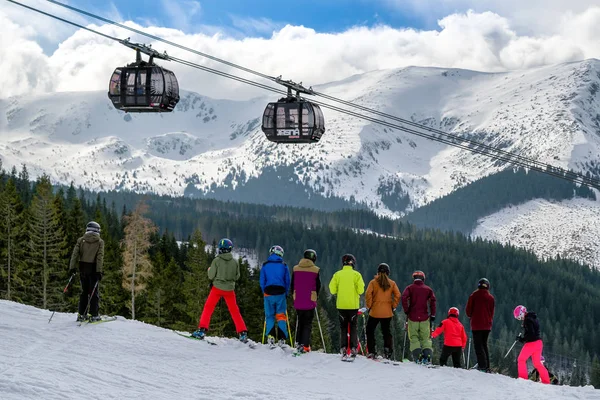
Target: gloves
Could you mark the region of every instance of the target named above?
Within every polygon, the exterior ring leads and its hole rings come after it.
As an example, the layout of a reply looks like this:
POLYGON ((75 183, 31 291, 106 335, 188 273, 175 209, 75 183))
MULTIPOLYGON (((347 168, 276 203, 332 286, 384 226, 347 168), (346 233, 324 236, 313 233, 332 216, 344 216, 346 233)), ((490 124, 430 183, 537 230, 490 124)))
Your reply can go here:
POLYGON ((433 324, 435 320, 435 315, 431 315, 429 319, 430 319, 430 322, 433 327, 433 324))
POLYGON ((213 285, 212 280, 209 284, 209 289, 212 289, 213 285))
POLYGON ((70 268, 68 272, 70 276, 71 275, 74 275, 76 272, 77 271, 76 268, 70 268))
POLYGON ((95 276, 97 281, 100 282, 102 280, 103 274, 102 272, 96 272, 96 275, 95 276))
POLYGON ((520 333, 516 336, 516 340, 522 343, 526 340, 524 338, 522 334, 523 333, 520 333))
POLYGON ((396 308, 394 308, 392 310, 394 314, 396 312, 396 308))

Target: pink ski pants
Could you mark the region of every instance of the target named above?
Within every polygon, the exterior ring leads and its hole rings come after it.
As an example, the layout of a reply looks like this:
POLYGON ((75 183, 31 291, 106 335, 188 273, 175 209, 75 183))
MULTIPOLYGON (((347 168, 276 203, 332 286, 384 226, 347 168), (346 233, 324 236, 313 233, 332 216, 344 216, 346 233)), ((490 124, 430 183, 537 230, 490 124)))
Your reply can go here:
POLYGON ((518 357, 518 372, 519 378, 528 379, 527 361, 531 356, 534 367, 539 371, 540 378, 542 383, 546 384, 550 383, 549 375, 547 370, 541 361, 541 357, 543 348, 543 344, 542 340, 536 340, 538 341, 525 343, 518 357))

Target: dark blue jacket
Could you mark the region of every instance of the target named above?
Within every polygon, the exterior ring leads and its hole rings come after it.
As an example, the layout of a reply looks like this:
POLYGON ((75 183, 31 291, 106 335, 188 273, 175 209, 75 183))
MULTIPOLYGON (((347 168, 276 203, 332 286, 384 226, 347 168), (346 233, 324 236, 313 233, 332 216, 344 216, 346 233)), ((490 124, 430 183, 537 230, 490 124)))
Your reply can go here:
POLYGON ((260 272, 260 285, 263 292, 268 295, 274 295, 287 294, 290 287, 290 273, 288 267, 280 256, 272 254, 262 266, 260 272))

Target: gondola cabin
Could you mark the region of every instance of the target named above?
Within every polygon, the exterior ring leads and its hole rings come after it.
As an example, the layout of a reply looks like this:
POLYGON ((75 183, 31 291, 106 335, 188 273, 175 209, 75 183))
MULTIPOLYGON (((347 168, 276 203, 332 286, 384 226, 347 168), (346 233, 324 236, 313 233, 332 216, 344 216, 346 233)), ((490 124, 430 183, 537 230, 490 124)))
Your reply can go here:
POLYGON ((151 56, 149 62, 142 61, 138 50, 137 61, 124 67, 116 68, 110 80, 108 96, 116 109, 128 112, 172 112, 179 100, 179 85, 174 73, 154 64, 151 56))
POLYGON ((325 127, 323 114, 319 106, 310 102, 294 97, 288 97, 267 105, 263 115, 262 131, 264 132, 268 140, 278 143, 314 143, 318 142, 325 131, 325 127))

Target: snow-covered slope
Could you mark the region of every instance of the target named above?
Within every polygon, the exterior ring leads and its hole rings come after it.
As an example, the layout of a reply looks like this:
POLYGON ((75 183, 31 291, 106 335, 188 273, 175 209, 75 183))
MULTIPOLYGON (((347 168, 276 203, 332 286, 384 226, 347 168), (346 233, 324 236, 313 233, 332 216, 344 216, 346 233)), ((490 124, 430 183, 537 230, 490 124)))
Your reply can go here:
POLYGON ((551 202, 539 199, 530 201, 522 205, 506 208, 479 221, 477 228, 473 231, 473 235, 533 250, 539 257, 554 257, 558 255, 563 258, 575 259, 600 269, 600 243, 597 238, 600 231, 600 202, 581 199, 576 199, 559 202, 551 202))
MULTIPOLYGON (((175 112, 169 115, 129 115, 114 110, 104 92, 78 92, 16 98, 0 101, 0 156, 7 165, 28 164, 34 177, 46 171, 55 180, 80 184, 92 189, 126 188, 136 190, 181 195, 191 187, 204 193, 220 188, 232 190, 253 179, 259 179, 265 168, 286 166, 291 175, 284 177, 313 192, 366 202, 380 214, 397 215, 409 208, 422 205, 467 183, 505 167, 486 158, 325 109, 327 131, 320 144, 287 146, 268 143, 260 130, 262 111, 270 97, 241 102, 209 99, 193 93, 185 93, 175 112), (396 201, 403 194, 409 195, 407 201, 396 201)), ((600 60, 589 60, 525 71, 491 74, 463 70, 413 67, 373 72, 317 87, 319 91, 491 144, 561 166, 587 171, 595 169, 600 145, 600 60)))
POLYGON ((340 362, 338 356, 313 353, 294 358, 280 349, 270 350, 261 346, 253 350, 236 340, 219 338, 217 347, 183 338, 168 330, 121 318, 116 321, 93 326, 77 327, 72 314, 55 314, 51 324, 47 323, 51 312, 0 300, 0 392, 2 400, 51 399, 209 399, 213 400, 228 399, 355 399, 359 400, 396 397, 419 399, 483 399, 493 400, 600 399, 600 393, 591 387, 579 388, 546 385, 502 376, 449 368, 430 370, 413 364, 389 365, 378 364, 360 357, 352 364, 340 362))

